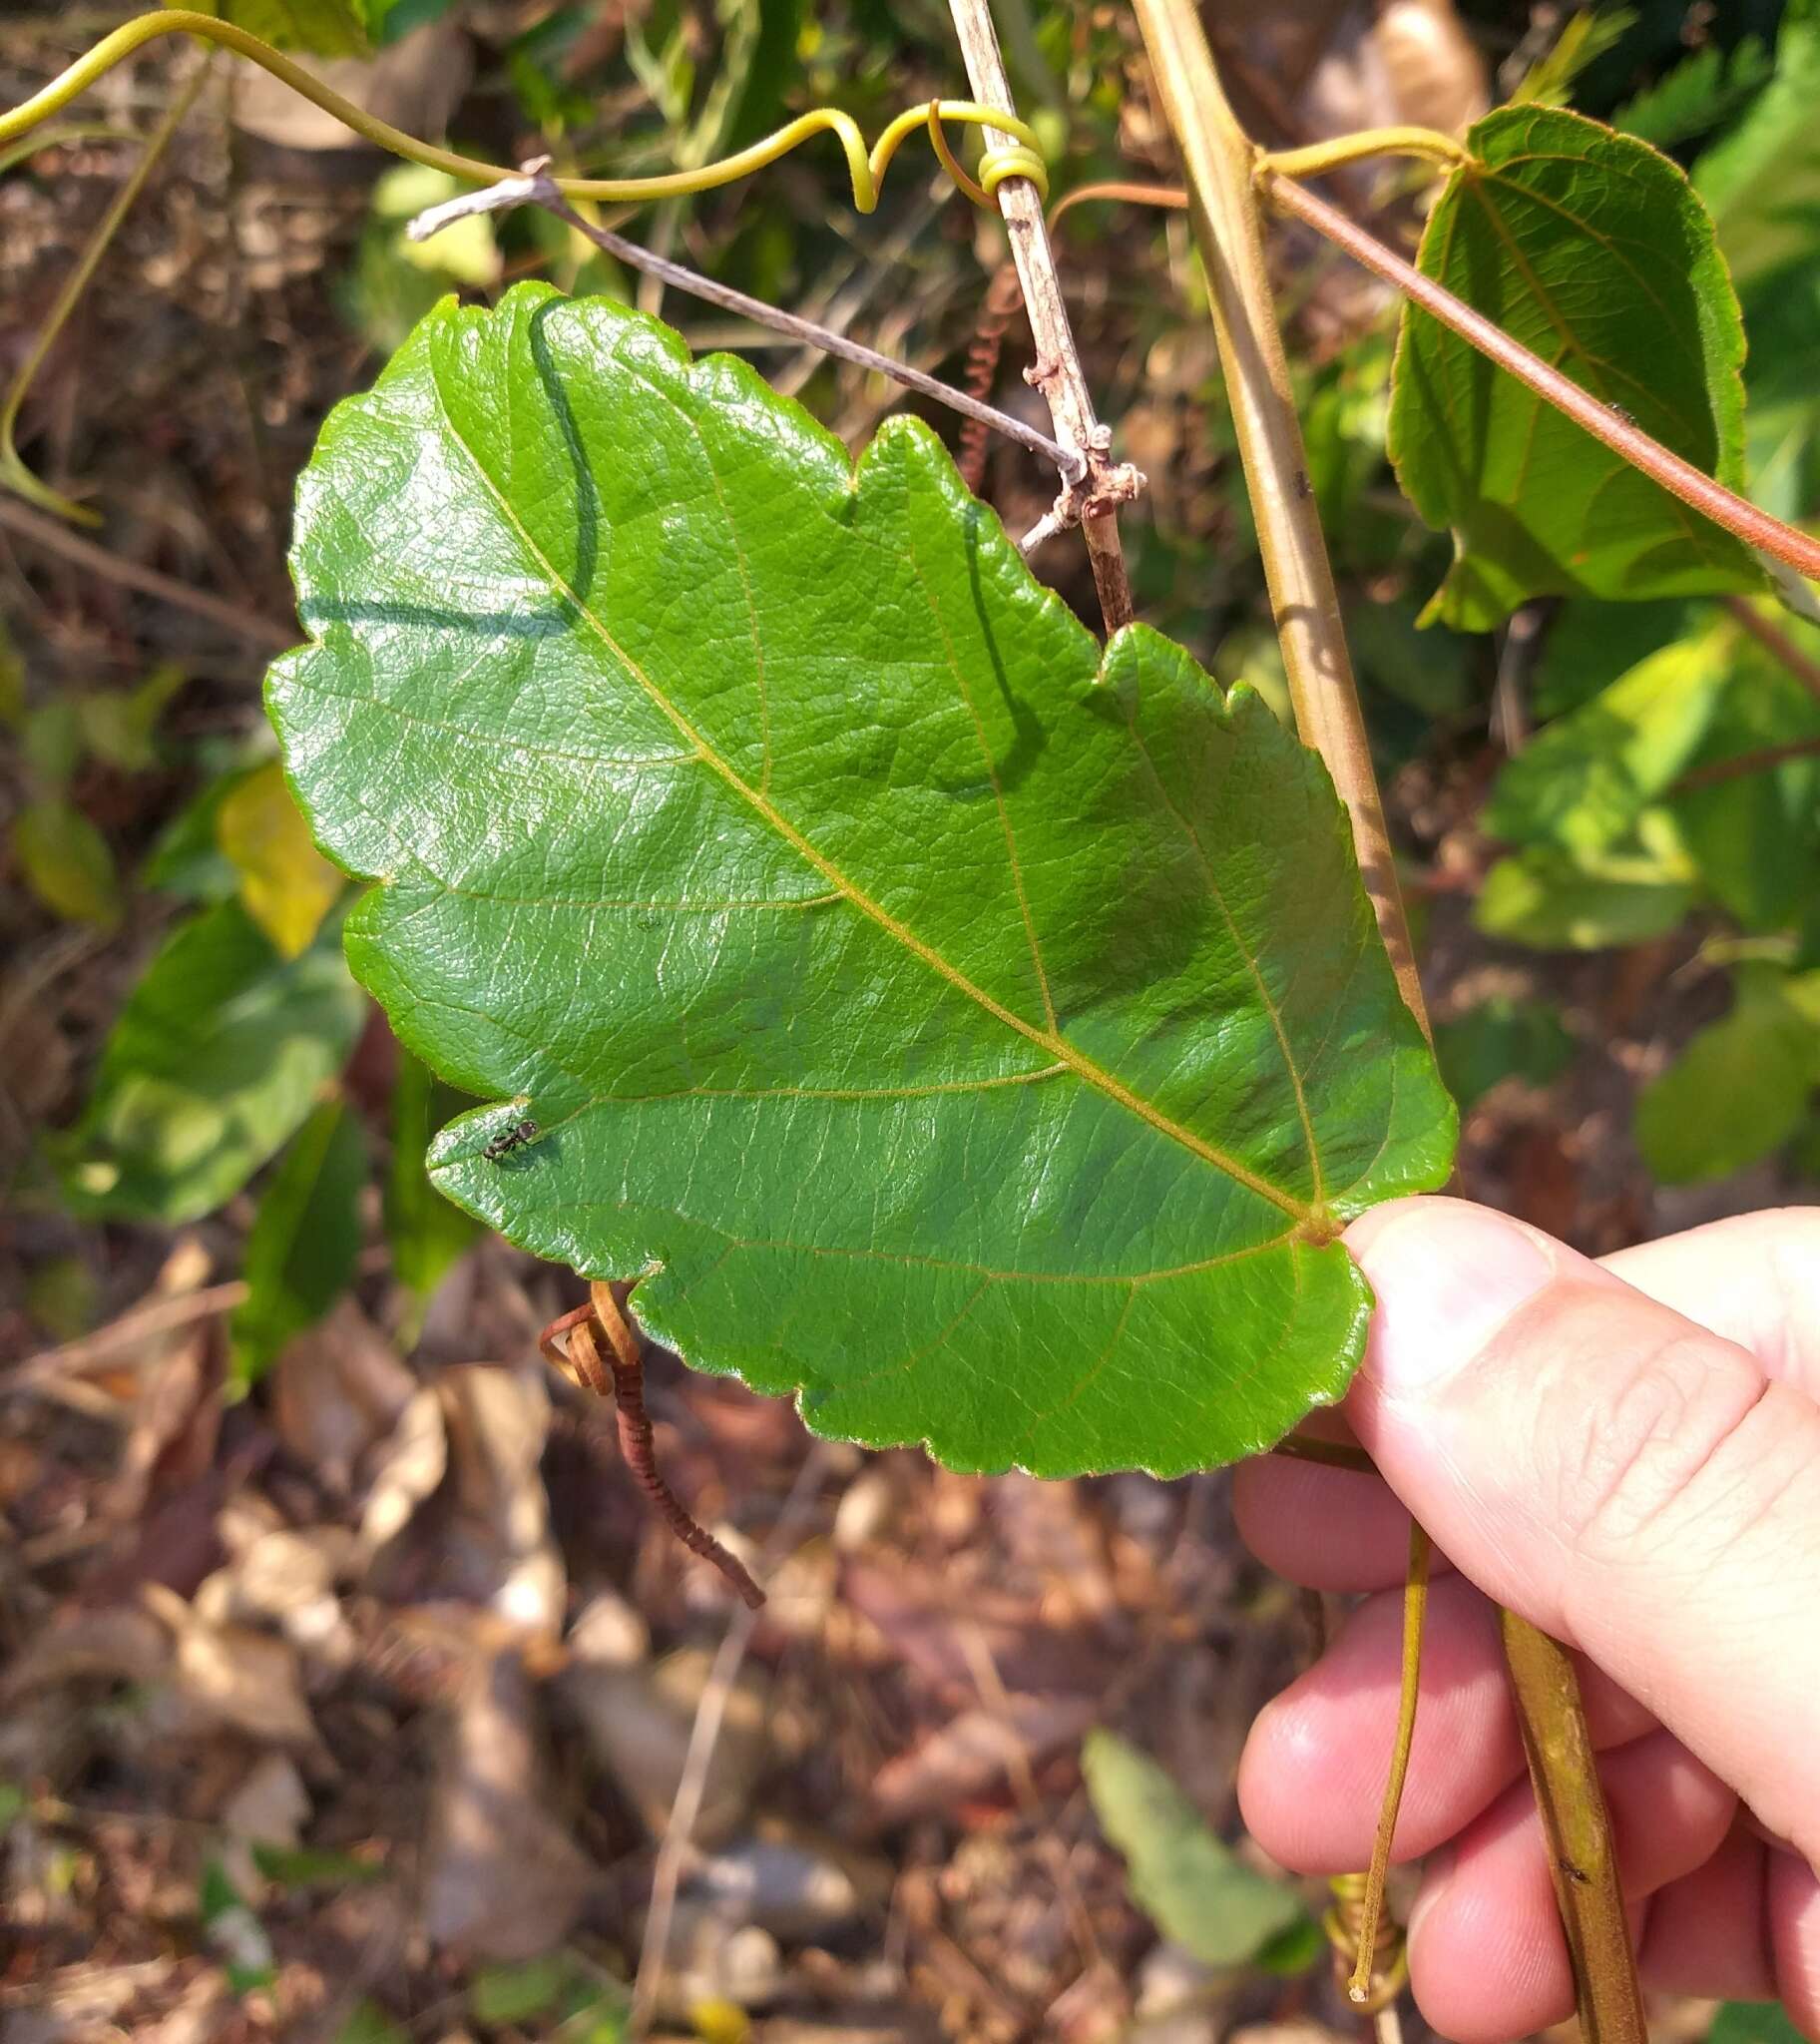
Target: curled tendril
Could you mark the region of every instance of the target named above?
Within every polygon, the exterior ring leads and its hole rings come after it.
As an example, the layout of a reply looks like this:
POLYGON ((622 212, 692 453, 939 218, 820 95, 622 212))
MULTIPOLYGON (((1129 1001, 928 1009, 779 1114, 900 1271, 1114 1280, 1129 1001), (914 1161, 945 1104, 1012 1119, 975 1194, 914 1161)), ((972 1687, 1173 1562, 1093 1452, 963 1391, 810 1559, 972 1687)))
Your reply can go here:
MULTIPOLYGON (((818 134, 833 134, 845 155, 855 208, 864 215, 874 211, 885 170, 906 138, 927 125, 941 159, 963 191, 982 206, 1005 177, 1027 176, 1047 192, 1046 171, 1035 132, 1010 113, 964 100, 937 100, 899 114, 868 150, 858 125, 843 111, 830 107, 814 108, 742 151, 696 169, 633 179, 562 178, 554 181, 568 199, 623 204, 685 196, 730 184, 766 167, 818 134), (996 129, 1016 140, 987 150, 978 183, 962 171, 941 137, 941 123, 949 121, 996 129)), ((484 185, 513 174, 509 169, 422 143, 352 104, 297 63, 236 25, 192 10, 166 9, 137 17, 111 33, 30 99, 0 117, 0 150, 56 114, 107 72, 159 37, 186 33, 246 58, 366 140, 406 160, 484 185)))

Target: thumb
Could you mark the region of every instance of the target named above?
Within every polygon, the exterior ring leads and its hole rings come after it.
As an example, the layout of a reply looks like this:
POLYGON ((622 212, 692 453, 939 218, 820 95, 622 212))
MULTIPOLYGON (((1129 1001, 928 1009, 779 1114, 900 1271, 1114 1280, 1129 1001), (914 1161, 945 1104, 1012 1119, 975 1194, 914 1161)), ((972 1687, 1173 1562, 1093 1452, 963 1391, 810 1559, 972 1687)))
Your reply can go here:
POLYGON ((1347 1403, 1348 1416, 1384 1477, 1459 1569, 1494 1599, 1590 1656, 1745 1796, 1762 1822, 1820 1864, 1820 1411, 1798 1388, 1770 1380, 1747 1350, 1704 1329, 1535 1229, 1462 1201, 1421 1199, 1388 1204, 1356 1222, 1345 1239, 1379 1297, 1364 1366, 1347 1403))

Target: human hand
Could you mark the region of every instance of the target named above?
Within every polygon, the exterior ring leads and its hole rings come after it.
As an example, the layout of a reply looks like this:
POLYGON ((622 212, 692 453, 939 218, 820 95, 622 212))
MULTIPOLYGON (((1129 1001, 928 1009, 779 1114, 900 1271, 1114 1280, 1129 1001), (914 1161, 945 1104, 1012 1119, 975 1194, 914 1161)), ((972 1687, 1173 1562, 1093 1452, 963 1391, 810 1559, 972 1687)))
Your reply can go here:
POLYGON ((1367 1596, 1318 1663, 1267 1708, 1251 1731, 1238 1781, 1245 1821, 1266 1852, 1312 1874, 1366 1865, 1394 1733, 1409 1512, 1436 1541, 1417 1729, 1394 1856, 1428 1858, 1409 1928, 1412 1987, 1429 2022, 1460 2044, 1500 2044, 1572 2013, 1572 1980, 1499 1647, 1493 1599, 1575 1649, 1646 1984, 1706 1996, 1781 2000, 1804 2033, 1820 2039, 1820 1210, 1783 1210, 1721 1223, 1593 1263, 1529 1227, 1459 1201, 1421 1198, 1374 1209, 1345 1238, 1379 1296, 1364 1366, 1342 1409, 1382 1478, 1267 1457, 1239 1469, 1234 1500, 1241 1532, 1262 1561, 1298 1584, 1367 1596))

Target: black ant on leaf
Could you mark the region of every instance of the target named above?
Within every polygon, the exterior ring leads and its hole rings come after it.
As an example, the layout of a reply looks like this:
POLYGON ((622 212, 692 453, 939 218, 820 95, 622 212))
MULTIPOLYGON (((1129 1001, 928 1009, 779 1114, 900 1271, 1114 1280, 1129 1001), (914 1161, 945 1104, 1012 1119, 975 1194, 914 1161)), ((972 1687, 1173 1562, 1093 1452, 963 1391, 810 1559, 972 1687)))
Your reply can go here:
POLYGON ((481 1154, 485 1160, 496 1162, 512 1152, 531 1143, 540 1133, 538 1122, 527 1117, 508 1126, 488 1141, 481 1154))

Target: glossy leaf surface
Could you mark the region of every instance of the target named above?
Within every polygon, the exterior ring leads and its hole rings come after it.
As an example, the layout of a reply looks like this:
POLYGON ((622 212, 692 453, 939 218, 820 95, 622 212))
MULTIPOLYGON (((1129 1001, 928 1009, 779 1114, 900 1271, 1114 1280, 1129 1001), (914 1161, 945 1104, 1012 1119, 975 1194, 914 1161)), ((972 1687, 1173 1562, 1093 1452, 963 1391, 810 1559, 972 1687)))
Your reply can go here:
POLYGON ((923 426, 892 421, 860 462, 736 361, 690 361, 674 334, 637 314, 527 286, 489 313, 443 306, 414 333, 373 392, 334 414, 300 490, 294 569, 312 645, 273 667, 267 698, 318 842, 351 872, 382 880, 349 918, 349 957, 408 1045, 447 1081, 497 1103, 454 1122, 431 1152, 437 1186, 519 1244, 594 1276, 637 1277, 644 1321, 693 1362, 799 1398, 815 1429, 876 1443, 922 1440, 959 1467, 1191 1469, 1259 1447, 1344 1386, 1360 1345, 1369 1296, 1332 1234, 1371 1201, 1440 1182, 1452 1153, 1453 1111, 1391 979, 1327 774, 1247 690, 1225 699, 1181 651, 1138 628, 1105 653, 1030 573, 923 426), (490 1162, 488 1141, 529 1115, 537 1138, 490 1162))
MULTIPOLYGON (((1663 444, 1733 488, 1742 486, 1744 328, 1708 219, 1678 168, 1642 143, 1561 109, 1526 106, 1494 111, 1467 138, 1477 162, 1453 175, 1424 232, 1421 269, 1663 444)), ((1454 529, 1457 558, 1429 613, 1460 630, 1489 630, 1527 598, 1552 593, 1630 599, 1760 588, 1762 578, 1747 548, 1638 473, 1413 304, 1404 312, 1390 423, 1390 450, 1404 488, 1430 525, 1454 529)))

